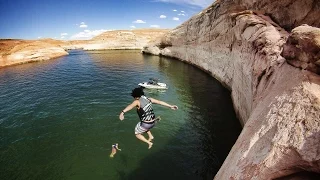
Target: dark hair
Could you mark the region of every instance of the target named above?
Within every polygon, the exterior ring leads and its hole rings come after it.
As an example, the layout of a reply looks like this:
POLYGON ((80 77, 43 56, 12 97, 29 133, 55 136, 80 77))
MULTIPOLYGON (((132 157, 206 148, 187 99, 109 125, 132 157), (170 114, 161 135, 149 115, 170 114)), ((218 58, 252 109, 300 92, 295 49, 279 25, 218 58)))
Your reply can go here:
POLYGON ((144 95, 143 89, 141 88, 136 88, 132 90, 131 96, 135 98, 138 97, 142 97, 140 96, 144 95))

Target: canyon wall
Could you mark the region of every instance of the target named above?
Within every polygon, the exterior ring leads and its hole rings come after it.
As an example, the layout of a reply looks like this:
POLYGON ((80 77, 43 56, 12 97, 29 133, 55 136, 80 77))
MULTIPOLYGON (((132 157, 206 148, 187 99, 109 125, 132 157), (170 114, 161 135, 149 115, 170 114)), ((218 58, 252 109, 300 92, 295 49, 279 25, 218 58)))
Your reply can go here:
POLYGON ((242 132, 214 179, 272 179, 284 177, 298 172, 307 171, 320 173, 320 28, 319 12, 320 0, 281 0, 277 1, 265 0, 258 1, 252 0, 220 0, 168 33, 159 40, 144 47, 143 52, 153 54, 173 57, 194 65, 206 71, 231 90, 231 94, 235 110, 244 127, 242 132))

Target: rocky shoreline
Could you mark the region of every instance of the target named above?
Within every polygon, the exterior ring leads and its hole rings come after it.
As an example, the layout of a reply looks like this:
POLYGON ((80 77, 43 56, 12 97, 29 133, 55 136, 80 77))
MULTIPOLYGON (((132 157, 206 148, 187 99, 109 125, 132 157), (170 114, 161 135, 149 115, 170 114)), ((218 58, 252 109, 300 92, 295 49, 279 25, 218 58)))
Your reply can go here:
POLYGON ((47 60, 57 58, 63 56, 68 55, 68 50, 76 49, 89 50, 131 50, 136 49, 140 50, 150 42, 153 41, 160 36, 163 35, 169 31, 168 29, 139 29, 137 30, 120 30, 108 31, 101 34, 97 36, 90 40, 64 41, 51 39, 29 40, 24 40, 8 39, 0 40, 0 68, 8 66, 26 63, 47 60))
POLYGON ((235 110, 244 127, 242 132, 214 179, 268 179, 283 178, 290 175, 303 172, 305 176, 309 174, 320 173, 320 60, 320 22, 316 15, 320 12, 320 2, 311 0, 306 1, 298 0, 282 0, 275 2, 268 0, 257 1, 249 0, 220 0, 164 36, 158 41, 150 44, 143 49, 144 53, 173 57, 197 66, 209 73, 230 89, 235 110))
POLYGON ((17 40, 13 40, 9 39, 11 40, 0 40, 0 68, 2 67, 20 64, 39 61, 47 60, 55 58, 66 55, 68 55, 68 52, 67 52, 62 48, 58 45, 52 42, 47 41, 17 40))

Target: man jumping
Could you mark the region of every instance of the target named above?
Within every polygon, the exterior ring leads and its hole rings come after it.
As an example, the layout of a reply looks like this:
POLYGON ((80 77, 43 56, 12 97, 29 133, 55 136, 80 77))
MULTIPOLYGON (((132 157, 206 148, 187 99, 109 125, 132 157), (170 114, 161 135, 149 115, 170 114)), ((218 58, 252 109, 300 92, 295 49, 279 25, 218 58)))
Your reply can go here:
POLYGON ((165 102, 144 96, 144 91, 140 88, 136 88, 134 89, 133 89, 131 94, 134 99, 134 101, 123 110, 122 111, 119 116, 119 119, 122 120, 124 119, 124 114, 129 111, 135 107, 137 108, 137 112, 140 119, 140 122, 136 125, 135 130, 135 134, 138 139, 148 144, 149 145, 148 150, 152 147, 153 143, 151 142, 154 138, 150 130, 152 128, 153 128, 157 120, 153 111, 152 105, 153 103, 162 105, 170 108, 174 110, 176 110, 179 108, 175 105, 171 105, 165 102), (145 138, 142 134, 146 132, 148 135, 148 139, 145 138))

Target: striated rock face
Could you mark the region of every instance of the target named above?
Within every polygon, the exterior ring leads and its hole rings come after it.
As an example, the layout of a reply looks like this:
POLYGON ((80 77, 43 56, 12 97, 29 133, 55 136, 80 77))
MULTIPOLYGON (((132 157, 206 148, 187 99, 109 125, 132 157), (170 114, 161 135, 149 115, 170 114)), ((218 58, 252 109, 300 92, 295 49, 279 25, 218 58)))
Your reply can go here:
POLYGON ((320 21, 313 16, 320 10, 314 7, 318 7, 320 1, 286 0, 273 1, 269 0, 256 1, 252 0, 222 0, 216 2, 208 8, 173 30, 164 36, 158 42, 150 43, 142 52, 173 57, 194 65, 208 72, 230 89, 236 113, 244 126, 243 131, 214 179, 271 179, 283 177, 302 171, 312 171, 320 174, 320 77, 318 71, 318 59, 319 55, 318 42, 318 28, 304 25, 296 28, 291 32, 285 31, 303 23, 309 23, 310 19, 314 20, 311 25, 319 26, 320 21), (289 13, 290 17, 286 19, 285 15, 289 13), (313 6, 309 8, 311 1, 313 6), (272 12, 272 17, 268 16, 272 12), (301 17, 310 17, 306 19, 301 17))
POLYGON ((269 16, 278 24, 286 30, 290 30, 294 28, 303 24, 307 24, 311 26, 320 27, 319 17, 320 11, 320 0, 279 0, 275 1, 265 0, 235 0, 235 3, 244 8, 252 10, 257 10, 261 13, 265 14, 269 16))
POLYGON ((47 60, 58 57, 63 56, 68 54, 63 48, 58 45, 61 41, 47 40, 37 41, 15 40, 0 40, 0 67, 1 67, 18 64, 37 61, 47 60))

